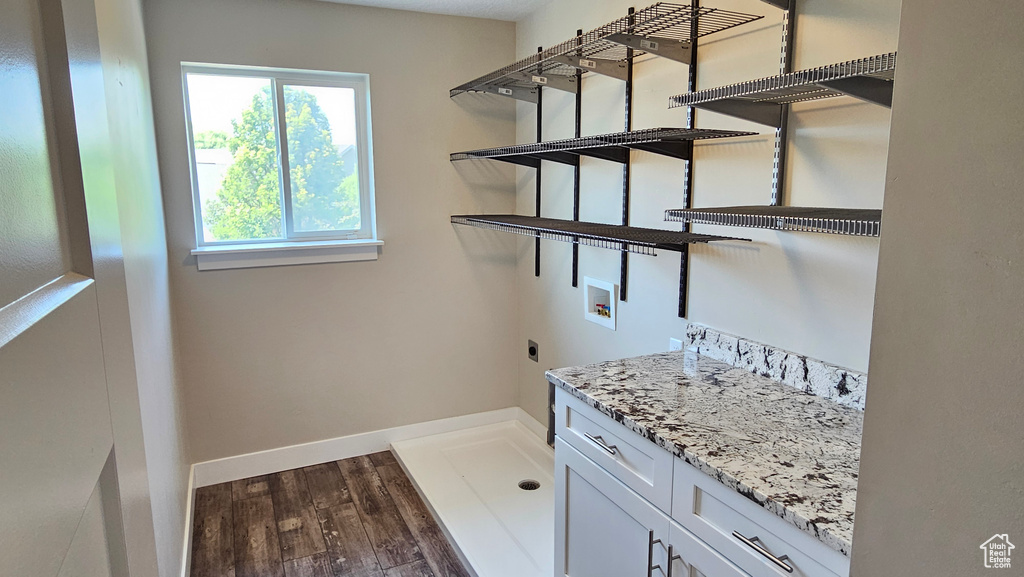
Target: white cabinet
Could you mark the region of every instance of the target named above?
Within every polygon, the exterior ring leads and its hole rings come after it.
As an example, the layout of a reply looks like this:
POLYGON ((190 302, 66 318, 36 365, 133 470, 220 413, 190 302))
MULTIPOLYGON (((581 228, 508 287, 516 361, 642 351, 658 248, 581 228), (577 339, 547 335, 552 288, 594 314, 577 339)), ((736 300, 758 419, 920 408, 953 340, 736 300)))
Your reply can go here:
POLYGON ((627 487, 605 470, 560 439, 556 437, 556 526, 564 529, 556 531, 556 577, 748 577, 744 573, 657 508, 627 487))
POLYGON ((555 577, 667 577, 667 543, 670 526, 668 517, 589 459, 556 437, 556 513, 555 577))
POLYGON ((769 512, 564 391, 556 391, 555 577, 848 577, 849 559, 769 512))

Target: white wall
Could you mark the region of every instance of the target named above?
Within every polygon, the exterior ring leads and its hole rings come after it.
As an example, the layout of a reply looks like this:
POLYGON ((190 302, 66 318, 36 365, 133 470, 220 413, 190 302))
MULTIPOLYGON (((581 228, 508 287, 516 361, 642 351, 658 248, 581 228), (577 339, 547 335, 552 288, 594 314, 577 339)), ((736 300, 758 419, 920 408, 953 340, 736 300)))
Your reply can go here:
POLYGON ((509 172, 489 167, 453 167, 448 152, 514 141, 514 108, 500 99, 448 99, 449 88, 504 64, 514 57, 514 25, 510 23, 350 6, 313 1, 225 0, 148 1, 145 8, 171 266, 180 374, 185 386, 189 433, 195 461, 204 460, 516 405, 514 274, 511 240, 480 231, 454 230, 448 216, 466 212, 511 212, 515 201, 509 172), (361 72, 370 74, 378 231, 385 244, 379 261, 370 262, 199 272, 188 252, 195 244, 180 74, 181 61, 361 72))
MULTIPOLYGON (((108 117, 110 121, 111 161, 114 172, 131 333, 138 406, 126 406, 123 411, 139 411, 141 430, 132 429, 130 434, 143 436, 146 462, 141 463, 118 448, 118 468, 123 468, 121 486, 126 517, 131 521, 132 507, 150 505, 160 577, 180 575, 182 538, 185 528, 190 463, 182 391, 175 371, 168 258, 145 39, 141 0, 96 0, 96 14, 108 117)), ((130 522, 126 524, 129 560, 134 573, 141 565, 134 557, 142 553, 139 531, 130 522)), ((136 400, 122 392, 112 405, 136 400)))
MULTIPOLYGON (((546 418, 545 369, 667 350, 669 338, 683 336, 687 319, 860 371, 867 369, 878 240, 707 226, 694 227, 697 232, 752 238, 752 244, 730 242, 691 249, 689 319, 677 318, 678 255, 663 250, 657 257, 631 255, 629 262, 628 302, 619 304, 617 332, 583 321, 581 289, 571 288, 571 247, 567 243, 543 242, 541 278, 534 278, 533 241, 518 240, 519 341, 536 340, 542 352, 539 365, 519 354, 520 404, 537 418, 546 418)), ((889 110, 845 98, 794 105, 791 120, 788 202, 793 205, 877 208, 882 204, 889 110)), ((807 68, 889 52, 896 48, 899 3, 892 0, 803 0, 798 3, 795 67, 807 68)), ((707 112, 697 112, 697 127, 756 131, 760 135, 696 144, 694 207, 769 203, 775 131, 758 125, 707 112)), ((779 74, 782 12, 758 0, 720 0, 708 5, 767 16, 763 20, 707 38, 700 47, 698 89, 779 74)), ((577 28, 588 30, 626 14, 631 2, 623 0, 565 0, 551 4, 517 26, 517 50, 520 57, 573 36, 577 28)), ((677 230, 679 225, 663 222, 663 210, 682 206, 683 162, 646 153, 633 153, 632 225, 677 230)), ((633 129, 685 126, 685 109, 667 110, 669 96, 686 91, 686 65, 649 57, 635 65, 633 129)), ((621 207, 621 168, 613 163, 583 158, 581 184, 581 220, 618 223, 621 207)), ((618 80, 588 76, 583 83, 583 135, 624 130, 623 84, 618 80)), ((548 163, 543 167, 543 216, 569 219, 572 214, 572 169, 548 163)), ((573 95, 544 89, 544 139, 572 137, 573 95)), ((579 275, 619 282, 618 252, 581 246, 579 275)), ((534 182, 532 169, 519 169, 518 213, 534 214, 534 182)), ((531 104, 518 105, 518 143, 535 140, 535 107, 531 104)))
MULTIPOLYGON (((1024 540, 1024 478, 1021 474, 1024 439, 1024 393, 1020 376, 1024 371, 1024 239, 1019 221, 1024 209, 1021 183, 1024 178, 1024 116, 1017 96, 1024 81, 1019 63, 1024 44, 1019 25, 1024 19, 1024 4, 1010 0, 972 4, 971 9, 925 0, 903 0, 900 34, 900 68, 895 89, 884 209, 886 232, 881 242, 870 367, 852 566, 856 576, 996 575, 1001 571, 984 568, 980 545, 996 533, 1006 534, 1019 550, 1024 540)), ((1024 561, 1017 551, 1006 574, 1020 574, 1024 561)))

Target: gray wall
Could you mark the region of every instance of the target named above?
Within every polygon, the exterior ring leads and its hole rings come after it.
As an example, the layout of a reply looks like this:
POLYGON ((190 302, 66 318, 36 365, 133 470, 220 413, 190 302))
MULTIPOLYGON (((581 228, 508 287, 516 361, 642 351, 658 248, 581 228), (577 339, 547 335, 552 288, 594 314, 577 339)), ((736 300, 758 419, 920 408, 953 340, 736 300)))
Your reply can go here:
MULTIPOLYGON (((1019 550, 1024 544, 1024 456, 1023 388, 1024 360, 1024 242, 1020 220, 1024 207, 1021 183, 1024 179, 1024 113, 1018 100, 1024 77, 1019 61, 1024 45, 1019 25, 1024 19, 1024 5, 1014 0, 997 0, 964 6, 920 0, 904 0, 900 28, 900 62, 894 102, 877 288, 854 545, 853 572, 860 577, 1000 574, 983 568, 981 544, 997 533, 1007 533, 1019 550)), ((1024 563, 1016 552, 1013 567, 1019 575, 1024 563)))
MULTIPOLYGON (((861 371, 867 370, 878 240, 704 225, 694 231, 754 239, 754 243, 724 243, 692 248, 689 319, 677 318, 678 255, 663 250, 658 257, 630 256, 628 301, 619 304, 617 332, 583 320, 582 290, 570 287, 571 247, 565 243, 543 242, 541 278, 534 278, 533 241, 518 240, 519 340, 534 339, 541 345, 540 364, 519 357, 520 405, 539 419, 546 413, 546 386, 543 369, 668 350, 669 337, 682 337, 688 320, 861 371)), ((794 104, 791 119, 787 202, 793 205, 880 208, 882 203, 889 120, 888 109, 847 98, 794 104)), ((893 51, 896 47, 900 3, 892 0, 800 0, 794 66, 808 68, 893 51)), ((774 130, 703 110, 697 113, 697 127, 755 131, 757 136, 701 142, 695 146, 695 207, 764 204, 770 202, 774 130)), ((782 12, 759 0, 715 0, 714 7, 764 15, 765 19, 704 39, 699 50, 698 88, 707 88, 778 74, 782 12)), ((516 27, 520 57, 572 36, 578 26, 588 30, 624 15, 633 2, 625 0, 560 0, 536 12, 516 27)), ((684 162, 647 153, 633 153, 631 224, 679 231, 679 225, 663 222, 663 210, 681 207, 684 162)), ((634 129, 685 126, 685 109, 667 109, 669 96, 686 91, 686 65, 655 58, 644 58, 635 66, 634 129)), ((582 159, 581 219, 618 223, 621 203, 621 167, 601 160, 582 159)), ((623 86, 620 81, 589 75, 583 82, 583 135, 623 131, 623 86)), ((572 218, 572 169, 549 163, 544 166, 543 216, 572 218)), ((544 139, 572 137, 573 96, 545 89, 544 139)), ((613 251, 583 246, 580 250, 580 274, 618 283, 619 255, 613 251)), ((534 214, 533 170, 519 170, 519 213, 534 214)), ((534 105, 519 105, 518 142, 535 139, 534 105)))
POLYGON ((450 151, 509 143, 514 139, 514 108, 498 99, 449 100, 448 88, 509 62, 514 54, 514 25, 510 23, 350 6, 313 1, 225 0, 148 1, 145 10, 171 266, 179 372, 185 387, 190 440, 195 462, 516 405, 514 254, 512 240, 482 231, 455 231, 448 216, 464 212, 512 212, 514 199, 509 172, 487 167, 465 179, 447 159, 450 151), (378 233, 386 243, 377 262, 348 263, 198 272, 188 250, 196 247, 179 66, 184 61, 359 72, 370 74, 378 233))

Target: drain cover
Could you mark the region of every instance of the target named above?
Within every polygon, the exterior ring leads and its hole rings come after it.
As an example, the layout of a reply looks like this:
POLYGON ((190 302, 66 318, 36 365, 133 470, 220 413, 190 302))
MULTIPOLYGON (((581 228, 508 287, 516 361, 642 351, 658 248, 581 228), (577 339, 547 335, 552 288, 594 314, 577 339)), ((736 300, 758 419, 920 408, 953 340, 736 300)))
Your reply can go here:
POLYGON ((527 491, 532 491, 537 489, 540 487, 540 483, 538 481, 532 480, 527 479, 519 482, 518 485, 520 489, 527 491))

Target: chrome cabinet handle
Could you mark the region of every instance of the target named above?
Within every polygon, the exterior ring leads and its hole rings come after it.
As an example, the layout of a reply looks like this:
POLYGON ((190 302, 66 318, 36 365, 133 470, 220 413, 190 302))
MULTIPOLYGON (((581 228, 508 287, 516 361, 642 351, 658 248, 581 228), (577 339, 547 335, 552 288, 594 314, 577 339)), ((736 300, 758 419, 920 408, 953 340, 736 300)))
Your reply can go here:
POLYGON ((681 556, 674 553, 674 546, 670 545, 668 551, 668 556, 669 556, 667 577, 672 577, 673 573, 673 569, 674 561, 682 559, 681 556))
POLYGON ((588 433, 584 433, 585 437, 601 448, 608 453, 612 455, 617 455, 617 446, 613 445, 608 445, 601 436, 595 436, 588 433))
POLYGON ((761 546, 756 543, 760 541, 758 537, 747 538, 735 530, 732 535, 782 569, 789 573, 793 573, 794 568, 784 561, 789 560, 788 555, 776 556, 771 553, 761 546))
POLYGON ((653 565, 654 544, 662 543, 661 539, 654 540, 654 530, 649 530, 649 544, 647 568, 647 577, 653 577, 653 571, 656 569, 660 570, 661 569, 660 565, 653 565))

